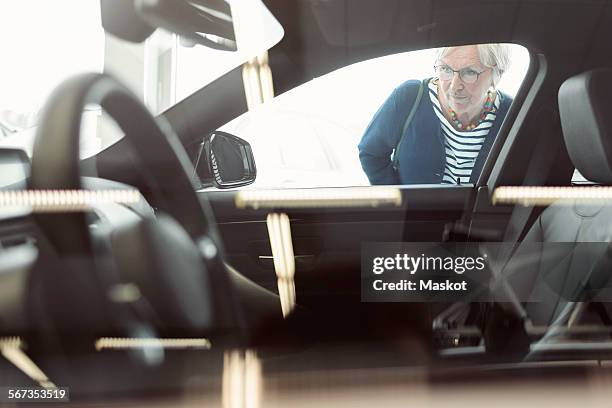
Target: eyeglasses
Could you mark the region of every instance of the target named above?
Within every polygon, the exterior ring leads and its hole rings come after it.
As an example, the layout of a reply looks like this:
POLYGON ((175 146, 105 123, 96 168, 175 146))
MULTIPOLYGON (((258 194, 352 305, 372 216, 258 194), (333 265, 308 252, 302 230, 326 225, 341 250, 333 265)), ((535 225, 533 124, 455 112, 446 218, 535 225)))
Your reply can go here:
POLYGON ((481 74, 486 71, 479 72, 471 68, 465 68, 458 70, 454 70, 447 65, 443 64, 434 67, 439 78, 441 80, 447 81, 453 79, 454 73, 458 73, 460 78, 464 83, 468 84, 472 84, 476 82, 481 74))

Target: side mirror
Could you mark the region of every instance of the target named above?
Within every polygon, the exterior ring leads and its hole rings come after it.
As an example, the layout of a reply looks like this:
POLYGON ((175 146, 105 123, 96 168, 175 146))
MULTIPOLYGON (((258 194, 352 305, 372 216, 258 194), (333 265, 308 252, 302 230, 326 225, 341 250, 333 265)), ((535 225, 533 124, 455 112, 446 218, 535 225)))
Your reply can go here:
POLYGON ((215 131, 203 138, 194 166, 195 172, 202 188, 213 186, 222 189, 240 187, 253 183, 256 178, 256 170, 254 157, 249 143, 238 137, 225 132, 215 131))

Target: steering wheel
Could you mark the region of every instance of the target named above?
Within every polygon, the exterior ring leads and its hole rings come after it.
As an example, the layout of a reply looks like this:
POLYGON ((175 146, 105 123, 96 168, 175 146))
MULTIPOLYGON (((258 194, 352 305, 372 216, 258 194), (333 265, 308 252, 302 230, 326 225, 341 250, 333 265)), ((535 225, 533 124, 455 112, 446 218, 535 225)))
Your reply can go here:
POLYGON ((87 212, 34 214, 36 221, 59 261, 55 267, 47 265, 41 274, 47 306, 58 329, 71 332, 85 330, 105 335, 125 333, 134 321, 146 320, 156 328, 156 333, 200 334, 219 327, 244 328, 244 302, 262 302, 268 309, 264 314, 270 314, 270 304, 280 314, 277 300, 263 289, 226 267, 222 258, 223 249, 215 227, 212 211, 207 202, 199 199, 190 180, 191 164, 177 137, 165 122, 152 116, 144 105, 126 88, 107 74, 83 74, 67 80, 54 91, 45 107, 33 148, 30 189, 82 189, 79 161, 80 126, 83 109, 89 104, 99 104, 117 123, 132 146, 140 166, 159 195, 160 206, 156 219, 144 219, 111 231, 101 244, 90 232, 87 212), (108 292, 126 285, 137 285, 142 298, 134 299, 128 306, 109 299, 108 292), (101 247, 111 256, 110 261, 98 262, 101 247), (132 316, 126 324, 126 313, 132 316))

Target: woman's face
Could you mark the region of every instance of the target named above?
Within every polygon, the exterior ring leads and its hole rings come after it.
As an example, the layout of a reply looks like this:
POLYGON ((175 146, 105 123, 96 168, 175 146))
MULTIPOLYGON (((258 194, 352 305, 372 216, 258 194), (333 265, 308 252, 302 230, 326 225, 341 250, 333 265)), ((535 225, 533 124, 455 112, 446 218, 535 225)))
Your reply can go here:
POLYGON ((456 113, 459 118, 463 117, 472 118, 479 114, 487 97, 487 91, 492 85, 492 70, 486 67, 481 63, 477 47, 476 45, 467 46, 453 47, 437 62, 438 66, 446 66, 451 69, 457 71, 469 69, 480 73, 475 83, 467 83, 461 79, 458 72, 452 74, 451 78, 447 80, 440 79, 440 100, 444 106, 449 107, 456 113))

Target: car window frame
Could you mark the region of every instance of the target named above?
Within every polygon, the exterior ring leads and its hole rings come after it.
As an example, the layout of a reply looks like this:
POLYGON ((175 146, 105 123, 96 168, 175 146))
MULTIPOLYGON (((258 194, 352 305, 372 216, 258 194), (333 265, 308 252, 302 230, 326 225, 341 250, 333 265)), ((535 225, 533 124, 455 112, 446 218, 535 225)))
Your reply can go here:
MULTIPOLYGON (((475 183, 462 183, 461 186, 470 186, 475 188, 480 188, 488 183, 494 167, 504 163, 507 157, 507 151, 502 150, 510 133, 517 125, 519 130, 522 123, 522 117, 518 115, 522 110, 524 104, 533 100, 537 91, 534 87, 538 78, 540 87, 543 80, 543 63, 538 60, 544 56, 533 52, 526 45, 519 42, 513 42, 508 44, 523 47, 528 53, 529 59, 527 69, 516 94, 514 97, 489 153, 483 164, 483 167, 475 183)), ((365 62, 394 55, 399 53, 393 53, 374 57, 349 64, 321 74, 321 76, 328 75, 351 65, 365 62)), ((263 189, 271 188, 276 189, 299 188, 330 188, 326 186, 300 186, 294 187, 275 186, 271 187, 263 187, 263 189)), ((223 130, 225 126, 248 112, 248 110, 222 124, 218 128, 223 130)), ((238 188, 235 190, 259 188, 256 181, 253 185, 238 188)), ((284 92, 289 92, 309 83, 303 82, 284 92)), ((410 188, 411 184, 402 184, 394 186, 403 189, 410 188)), ((456 185, 448 184, 433 184, 440 187, 456 187, 456 185)), ((353 187, 369 187, 357 185, 343 185, 336 188, 353 187)), ((402 50, 402 54, 422 50, 402 50)))

